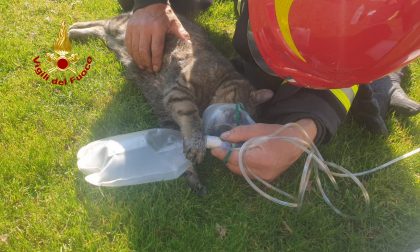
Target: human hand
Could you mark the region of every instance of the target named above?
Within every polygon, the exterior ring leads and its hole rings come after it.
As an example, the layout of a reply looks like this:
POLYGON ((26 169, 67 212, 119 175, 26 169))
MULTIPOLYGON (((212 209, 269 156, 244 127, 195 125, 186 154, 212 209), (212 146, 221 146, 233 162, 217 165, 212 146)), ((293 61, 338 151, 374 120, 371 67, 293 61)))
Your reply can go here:
MULTIPOLYGON (((248 150, 245 156, 245 161, 250 169, 259 177, 267 181, 272 181, 285 171, 299 158, 303 151, 292 144, 281 140, 269 140, 261 145, 262 148, 253 148, 248 150)), ((253 125, 239 126, 229 131, 222 134, 221 138, 225 141, 236 143, 246 141, 254 137, 271 135, 282 127, 282 125, 276 124, 255 124, 253 125)), ((310 119, 302 119, 296 122, 305 130, 312 141, 316 138, 317 129, 314 121, 310 119)), ((239 149, 234 149, 226 165, 233 173, 241 174, 238 162, 239 158, 239 149)), ((302 138, 304 137, 301 131, 295 128, 287 128, 281 134, 281 136, 299 137, 302 138)), ((227 154, 227 149, 215 148, 211 150, 212 155, 221 160, 223 160, 227 154)))
POLYGON ((127 24, 125 39, 125 44, 129 53, 133 58, 136 63, 141 69, 145 69, 149 71, 157 72, 161 69, 166 34, 171 34, 183 40, 188 41, 190 38, 188 33, 184 28, 170 6, 166 4, 153 4, 137 10, 136 10, 130 18, 127 24))

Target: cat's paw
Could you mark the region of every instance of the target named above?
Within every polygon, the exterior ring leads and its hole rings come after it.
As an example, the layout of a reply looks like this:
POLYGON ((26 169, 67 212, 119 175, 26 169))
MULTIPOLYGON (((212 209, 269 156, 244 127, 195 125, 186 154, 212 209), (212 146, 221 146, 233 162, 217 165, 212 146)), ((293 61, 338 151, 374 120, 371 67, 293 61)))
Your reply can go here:
POLYGON ((206 144, 205 140, 204 135, 200 133, 201 134, 195 134, 193 137, 189 138, 184 138, 184 146, 183 144, 184 149, 184 153, 187 159, 191 161, 193 164, 197 164, 202 162, 204 158, 206 151, 206 144))
POLYGON ((70 39, 73 40, 82 40, 86 37, 88 36, 83 31, 83 29, 79 29, 76 27, 71 26, 68 32, 68 34, 70 39))
POLYGON ((188 183, 189 186, 193 192, 199 196, 203 196, 207 194, 207 189, 201 182, 195 170, 194 170, 192 166, 185 171, 183 175, 186 179, 188 183))

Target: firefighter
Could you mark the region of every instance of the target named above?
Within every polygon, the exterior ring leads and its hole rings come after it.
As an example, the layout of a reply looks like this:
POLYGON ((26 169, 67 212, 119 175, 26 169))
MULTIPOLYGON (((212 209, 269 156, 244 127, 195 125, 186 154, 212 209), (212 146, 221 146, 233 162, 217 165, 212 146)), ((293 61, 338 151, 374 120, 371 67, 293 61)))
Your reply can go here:
MULTIPOLYGON (((224 133, 221 137, 228 142, 243 142, 253 137, 271 134, 288 122, 297 122, 316 144, 326 143, 335 135, 339 126, 349 114, 371 131, 382 134, 388 134, 384 120, 387 112, 390 107, 403 114, 414 115, 420 112, 420 104, 408 98, 400 86, 404 66, 420 55, 420 2, 398 0, 391 3, 365 0, 341 1, 333 4, 326 0, 308 2, 297 0, 244 0, 234 2, 238 17, 233 44, 241 58, 233 60, 236 69, 249 79, 256 88, 270 88, 275 94, 272 100, 262 106, 258 124, 238 127, 224 133)), ((182 26, 171 6, 182 5, 183 0, 168 2, 164 0, 134 0, 134 2, 124 1, 126 10, 133 7, 133 15, 128 22, 125 42, 129 52, 141 69, 157 72, 161 68, 165 36, 171 34, 182 40, 189 40, 189 35, 182 26)), ((268 148, 254 150, 245 156, 247 163, 259 177, 268 180, 274 180, 301 156, 301 150, 285 142, 268 143, 268 148)), ((226 165, 232 172, 240 174, 237 151, 231 152, 221 148, 211 150, 214 156, 225 161, 226 165)), ((294 129, 289 129, 283 133, 288 136, 303 137, 301 131, 294 129)), ((209 0, 185 1, 194 4, 206 2, 208 7, 209 0)))

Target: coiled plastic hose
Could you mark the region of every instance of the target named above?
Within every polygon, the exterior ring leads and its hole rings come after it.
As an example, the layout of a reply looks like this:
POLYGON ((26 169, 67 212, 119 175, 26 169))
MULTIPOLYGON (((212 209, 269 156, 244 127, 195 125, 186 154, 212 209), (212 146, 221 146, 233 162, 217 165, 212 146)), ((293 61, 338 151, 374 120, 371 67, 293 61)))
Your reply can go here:
POLYGON ((366 210, 369 205, 369 195, 366 189, 357 177, 373 173, 386 168, 395 163, 416 154, 420 152, 420 147, 414 150, 375 168, 357 173, 353 173, 341 166, 324 160, 318 149, 303 128, 298 124, 294 123, 290 123, 285 125, 273 134, 268 136, 264 136, 252 138, 245 142, 240 149, 239 154, 239 165, 241 173, 250 186, 261 195, 267 199, 273 202, 283 206, 299 208, 302 206, 305 193, 310 182, 311 174, 314 173, 316 185, 326 204, 329 206, 338 214, 345 217, 355 217, 344 213, 333 204, 325 191, 320 178, 320 172, 322 172, 329 178, 335 189, 338 189, 337 183, 335 177, 343 177, 350 178, 359 188, 366 204, 366 210), (245 156, 248 151, 254 148, 261 148, 262 144, 273 140, 281 140, 292 144, 308 154, 303 169, 300 181, 297 198, 290 194, 280 189, 275 187, 255 174, 246 164, 245 160, 245 156), (272 196, 261 189, 251 180, 250 175, 268 188, 290 199, 292 201, 284 201, 272 196), (299 130, 304 137, 302 138, 286 136, 281 136, 281 133, 288 128, 294 128, 299 130))

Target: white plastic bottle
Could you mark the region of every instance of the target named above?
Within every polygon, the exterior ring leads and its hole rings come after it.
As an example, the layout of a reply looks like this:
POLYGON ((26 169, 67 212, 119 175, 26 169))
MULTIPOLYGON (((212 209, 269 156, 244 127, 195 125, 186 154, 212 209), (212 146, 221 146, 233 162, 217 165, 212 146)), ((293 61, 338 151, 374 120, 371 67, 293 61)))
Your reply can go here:
MULTIPOLYGON (((86 175, 85 180, 90 183, 97 186, 103 186, 114 187, 148 183, 158 181, 175 179, 182 175, 191 163, 185 157, 183 150, 183 140, 180 132, 175 130, 169 129, 156 128, 122 135, 113 136, 92 142, 81 148, 77 154, 77 164, 80 170, 86 175)), ((212 148, 219 147, 230 148, 230 144, 221 141, 218 136, 223 132, 232 128, 239 124, 249 124, 254 122, 246 112, 238 109, 237 105, 233 104, 213 104, 204 112, 203 119, 205 123, 205 134, 212 135, 206 137, 206 148, 212 148)))
POLYGON ((111 137, 95 141, 81 148, 77 155, 78 160, 77 164, 80 170, 87 175, 85 178, 87 182, 97 186, 121 186, 139 184, 178 178, 187 168, 190 163, 185 157, 183 153, 183 149, 182 138, 180 132, 169 129, 162 129, 158 128, 111 137))

